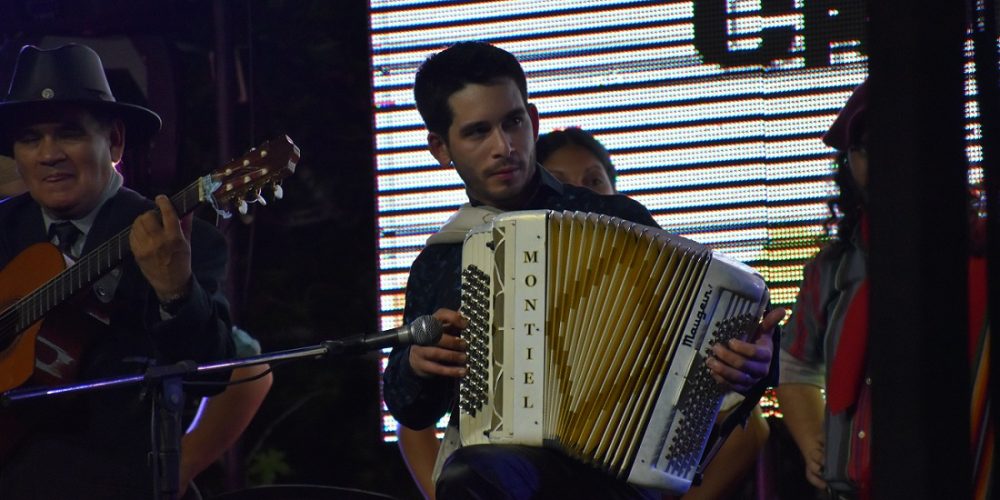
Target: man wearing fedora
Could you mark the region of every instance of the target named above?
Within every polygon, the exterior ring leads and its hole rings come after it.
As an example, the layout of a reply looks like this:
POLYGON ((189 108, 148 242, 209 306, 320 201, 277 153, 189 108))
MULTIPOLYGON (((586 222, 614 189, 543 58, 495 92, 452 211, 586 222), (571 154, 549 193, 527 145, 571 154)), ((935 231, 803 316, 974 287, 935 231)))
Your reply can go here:
MULTIPOLYGON (((0 104, 0 154, 11 156, 28 192, 0 204, 0 266, 4 267, 33 243, 50 242, 58 246, 69 264, 129 227, 129 255, 108 274, 51 313, 61 317, 60 326, 97 331, 79 359, 79 380, 141 374, 152 364, 163 365, 185 360, 204 362, 233 357, 228 306, 221 287, 226 265, 225 241, 217 229, 198 219, 181 218, 164 195, 152 201, 125 187, 116 166, 122 157, 127 140, 146 141, 160 129, 160 117, 146 108, 116 101, 110 90, 98 55, 88 47, 72 44, 49 50, 26 45, 19 55, 8 93, 0 104)), ((137 386, 33 402, 11 410, 26 432, 0 459, 0 498, 143 498, 154 494, 152 470, 149 464, 151 405, 137 386)))

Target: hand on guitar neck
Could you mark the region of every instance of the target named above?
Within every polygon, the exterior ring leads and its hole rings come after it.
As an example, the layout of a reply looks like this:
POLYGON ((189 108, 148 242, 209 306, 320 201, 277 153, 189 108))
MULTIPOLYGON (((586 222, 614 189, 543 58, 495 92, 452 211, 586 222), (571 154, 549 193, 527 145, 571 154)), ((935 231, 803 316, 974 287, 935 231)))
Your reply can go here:
POLYGON ((153 288, 161 304, 175 303, 187 297, 191 289, 191 248, 190 244, 191 224, 190 215, 180 219, 170 201, 166 196, 161 195, 156 197, 155 201, 159 210, 150 211, 140 216, 134 221, 129 238, 130 249, 143 275, 153 288))
MULTIPOLYGON (((200 203, 207 202, 226 218, 230 215, 226 208, 235 205, 244 213, 248 202, 260 201, 262 188, 272 186, 276 195, 280 192, 280 182, 293 173, 299 157, 299 149, 287 136, 281 136, 265 143, 194 182, 169 199, 159 195, 156 200, 157 208, 141 215, 127 228, 98 245, 67 269, 58 249, 49 243, 38 243, 29 247, 10 261, 0 272, 0 350, 0 393, 19 386, 31 377, 36 365, 35 343, 39 328, 49 313, 116 267, 130 252, 162 305, 185 298, 193 286, 189 215, 200 203)), ((72 378, 61 378, 62 383, 72 382, 72 378)))

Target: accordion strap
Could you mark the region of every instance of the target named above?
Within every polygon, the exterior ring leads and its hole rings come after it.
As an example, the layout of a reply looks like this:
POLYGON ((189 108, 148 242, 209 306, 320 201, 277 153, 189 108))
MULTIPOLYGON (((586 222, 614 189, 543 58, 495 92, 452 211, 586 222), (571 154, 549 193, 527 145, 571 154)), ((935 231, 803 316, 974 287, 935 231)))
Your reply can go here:
POLYGON ((486 206, 473 206, 469 203, 465 203, 447 220, 441 229, 427 240, 426 245, 461 243, 467 234, 473 227, 489 222, 502 211, 494 207, 486 206))

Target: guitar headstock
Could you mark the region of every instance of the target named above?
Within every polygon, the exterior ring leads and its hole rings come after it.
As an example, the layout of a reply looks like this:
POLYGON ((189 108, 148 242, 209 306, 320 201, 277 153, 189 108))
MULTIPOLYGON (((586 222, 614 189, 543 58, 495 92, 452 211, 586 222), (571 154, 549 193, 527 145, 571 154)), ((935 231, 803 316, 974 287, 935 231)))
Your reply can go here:
POLYGON ((283 135, 267 141, 201 179, 202 198, 210 202, 217 212, 227 218, 231 215, 228 208, 234 206, 245 215, 249 203, 266 203, 261 193, 266 189, 270 189, 276 199, 280 199, 282 195, 281 182, 293 173, 300 156, 300 150, 287 135, 283 135))

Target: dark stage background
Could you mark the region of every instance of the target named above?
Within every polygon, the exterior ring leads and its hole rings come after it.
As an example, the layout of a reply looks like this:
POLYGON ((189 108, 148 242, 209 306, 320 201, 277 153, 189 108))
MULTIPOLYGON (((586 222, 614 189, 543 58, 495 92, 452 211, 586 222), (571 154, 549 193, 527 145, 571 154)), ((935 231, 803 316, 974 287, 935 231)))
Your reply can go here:
MULTIPOLYGON (((238 323, 259 339, 265 352, 316 344, 324 340, 375 329, 374 178, 368 60, 367 1, 294 0, 212 1, 194 0, 3 0, 0 4, 0 73, 5 86, 18 50, 26 42, 54 46, 70 40, 90 44, 103 56, 118 99, 150 103, 167 124, 152 148, 132 148, 122 169, 128 184, 146 193, 172 192, 273 135, 288 134, 303 153, 295 174, 284 183, 284 200, 251 208, 250 217, 224 224, 233 247, 232 300, 238 323)), ((256 484, 301 483, 358 488, 412 498, 418 497, 395 445, 381 442, 377 359, 368 357, 296 361, 275 368, 273 389, 234 453, 198 480, 205 496, 256 484)), ((198 213, 213 220, 213 213, 198 213)))
MULTIPOLYGON (((171 193, 265 140, 286 133, 300 146, 302 157, 295 174, 284 183, 285 199, 251 207, 250 215, 220 222, 231 244, 230 296, 237 324, 259 339, 265 352, 318 344, 322 341, 385 327, 379 316, 375 159, 368 6, 366 0, 0 0, 0 81, 7 82, 19 48, 28 42, 51 48, 73 40, 93 46, 104 59, 115 94, 122 100, 147 104, 162 115, 166 124, 153 145, 131 144, 122 169, 128 184, 146 194, 171 193)), ((256 485, 303 484, 355 488, 405 498, 420 498, 394 444, 383 441, 377 354, 325 360, 299 360, 275 367, 273 389, 236 449, 200 477, 198 483, 205 497, 256 485)), ((774 439, 768 448, 771 479, 779 479, 781 498, 806 498, 799 452, 789 440, 774 439)), ((827 125, 843 99, 829 99, 808 136, 813 141, 827 125)), ((796 10, 806 5, 832 14, 830 6, 860 2, 789 2, 796 10)), ((786 283, 790 302, 799 275, 777 273, 769 279, 786 283)), ((636 196, 649 195, 639 183, 625 187, 636 196)), ((772 418, 772 435, 783 436, 781 420, 772 418)), ((844 98, 855 80, 846 79, 838 84, 844 98)), ((397 149, 423 152, 423 144, 403 144, 397 149)), ((819 169, 813 177, 825 181, 830 171, 819 169)), ((207 209, 198 215, 214 221, 217 216, 207 209)), ((435 29, 452 26, 430 18, 435 29)), ((958 391, 933 391, 941 399, 958 391)), ((816 160, 826 166, 825 154, 820 150, 816 160)), ((764 1, 759 3, 769 9, 779 3, 764 1)), ((903 2, 888 2, 903 11, 903 2)), ((809 256, 795 254, 798 264, 809 256)), ((926 25, 911 32, 927 33, 926 25)), ((811 194, 817 201, 826 191, 811 194)))

